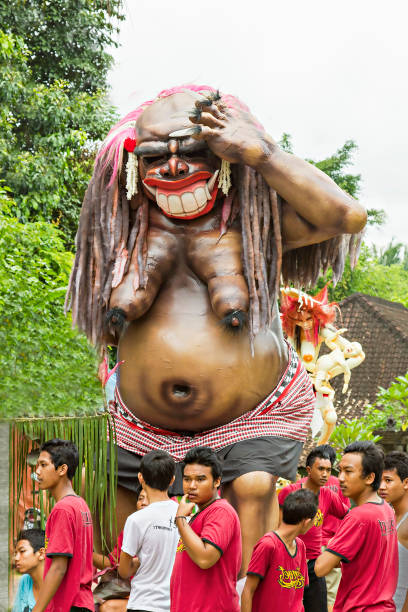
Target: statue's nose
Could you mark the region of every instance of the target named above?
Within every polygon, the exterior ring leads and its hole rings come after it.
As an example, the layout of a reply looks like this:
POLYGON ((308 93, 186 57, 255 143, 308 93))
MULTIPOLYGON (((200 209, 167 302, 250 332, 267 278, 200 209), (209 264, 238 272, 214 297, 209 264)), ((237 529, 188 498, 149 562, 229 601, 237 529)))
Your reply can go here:
POLYGON ((167 162, 160 167, 159 171, 162 177, 175 177, 187 174, 189 169, 188 164, 180 158, 174 155, 169 158, 167 162))

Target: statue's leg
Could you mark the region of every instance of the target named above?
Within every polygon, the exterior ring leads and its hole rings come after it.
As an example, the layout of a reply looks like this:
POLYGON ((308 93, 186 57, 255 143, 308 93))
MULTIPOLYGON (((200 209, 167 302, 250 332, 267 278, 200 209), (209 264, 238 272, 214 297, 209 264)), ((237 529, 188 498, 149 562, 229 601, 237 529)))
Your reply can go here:
POLYGON ((261 537, 267 532, 277 528, 279 517, 279 507, 275 490, 276 476, 262 471, 257 471, 243 474, 223 487, 223 495, 236 509, 240 520, 242 536, 242 563, 240 577, 245 576, 254 546, 261 537))
POLYGON ((273 436, 264 436, 238 442, 220 450, 217 454, 223 462, 222 494, 237 510, 240 520, 242 534, 243 552, 243 559, 241 571, 241 577, 245 575, 251 556, 253 548, 259 539, 267 532, 277 528, 278 524, 279 510, 275 487, 277 477, 281 476, 291 480, 295 480, 299 456, 302 449, 302 443, 288 438, 273 436))

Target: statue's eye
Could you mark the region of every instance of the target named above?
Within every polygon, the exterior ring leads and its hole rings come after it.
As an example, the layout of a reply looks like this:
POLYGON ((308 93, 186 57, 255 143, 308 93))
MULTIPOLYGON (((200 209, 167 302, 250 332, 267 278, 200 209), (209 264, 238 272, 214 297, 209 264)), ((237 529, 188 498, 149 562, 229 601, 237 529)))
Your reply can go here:
POLYGON ((160 162, 165 162, 165 158, 162 156, 153 156, 151 157, 144 157, 143 160, 145 166, 149 166, 153 164, 157 165, 160 162))

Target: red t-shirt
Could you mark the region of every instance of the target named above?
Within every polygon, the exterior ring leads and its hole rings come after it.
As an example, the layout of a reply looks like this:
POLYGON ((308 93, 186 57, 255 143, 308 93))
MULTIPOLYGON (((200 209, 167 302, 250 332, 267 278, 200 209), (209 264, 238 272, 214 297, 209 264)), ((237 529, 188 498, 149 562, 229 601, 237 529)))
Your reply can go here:
POLYGON ((254 574, 262 579, 254 594, 252 605, 253 612, 264 612, 270 609, 273 601, 273 609, 280 611, 301 612, 305 609, 302 602, 304 588, 308 583, 308 572, 306 558, 306 549, 304 543, 296 537, 296 552, 292 557, 284 543, 276 533, 271 532, 262 537, 256 545, 253 551, 247 574, 254 574))
MULTIPOLYGON (((329 539, 337 532, 339 527, 341 523, 341 519, 328 513, 324 517, 322 528, 322 546, 326 546, 329 539)), ((327 487, 338 495, 341 501, 350 509, 350 500, 342 494, 338 478, 334 476, 330 476, 327 483, 323 486, 327 487)), ((299 480, 304 483, 308 478, 305 477, 299 480)))
POLYGON ((44 578, 49 570, 54 556, 63 556, 68 557, 68 564, 66 573, 56 593, 47 607, 46 612, 68 612, 72 606, 83 607, 93 611, 94 607, 93 597, 91 588, 93 568, 93 531, 91 513, 86 503, 81 497, 74 495, 67 495, 56 503, 46 523, 46 537, 45 541, 46 557, 44 565, 44 578))
POLYGON ((201 569, 192 561, 184 547, 181 538, 178 546, 172 574, 170 591, 171 597, 171 612, 190 612, 194 611, 207 612, 239 612, 240 608, 238 594, 236 590, 236 583, 241 564, 241 536, 240 525, 237 513, 225 499, 217 499, 203 510, 194 515, 189 524, 195 533, 205 542, 213 544, 221 553, 221 557, 211 568, 201 569))
MULTIPOLYGON (((321 487, 319 494, 319 504, 317 513, 313 525, 306 534, 299 536, 306 546, 306 554, 308 560, 315 559, 321 554, 322 542, 322 526, 325 516, 330 513, 332 515, 339 518, 343 518, 348 511, 348 507, 342 503, 339 497, 327 487, 321 487)), ((282 506, 287 495, 303 487, 303 483, 299 481, 283 488, 279 493, 278 497, 280 506, 282 506)))
POLYGON ((342 561, 342 576, 335 603, 334 612, 361 612, 371 610, 378 612, 383 612, 395 610, 393 596, 397 586, 398 570, 398 545, 395 518, 394 512, 387 502, 376 503, 369 502, 351 509, 343 521, 337 534, 329 541, 327 550, 341 557, 342 561))

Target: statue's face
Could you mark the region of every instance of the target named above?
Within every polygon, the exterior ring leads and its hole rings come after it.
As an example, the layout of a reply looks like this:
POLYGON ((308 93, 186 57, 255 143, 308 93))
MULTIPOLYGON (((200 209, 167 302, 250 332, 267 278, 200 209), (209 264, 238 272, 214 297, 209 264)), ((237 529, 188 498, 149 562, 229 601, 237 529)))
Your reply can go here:
POLYGON ((170 138, 169 135, 174 131, 193 126, 188 117, 194 107, 195 97, 187 93, 179 93, 164 99, 159 100, 145 110, 137 122, 139 166, 143 187, 149 199, 155 201, 165 216, 173 218, 184 219, 193 219, 207 213, 213 208, 218 192, 217 172, 221 160, 211 153, 205 142, 196 140, 189 136, 182 138, 170 138))
POLYGON ((305 330, 309 330, 313 328, 313 315, 309 311, 305 310, 298 310, 295 312, 290 312, 287 316, 295 321, 296 325, 300 327, 305 330))

